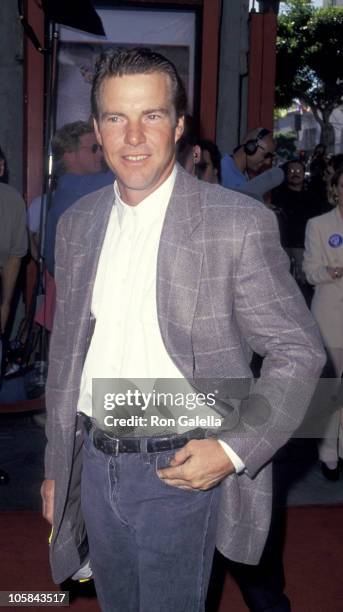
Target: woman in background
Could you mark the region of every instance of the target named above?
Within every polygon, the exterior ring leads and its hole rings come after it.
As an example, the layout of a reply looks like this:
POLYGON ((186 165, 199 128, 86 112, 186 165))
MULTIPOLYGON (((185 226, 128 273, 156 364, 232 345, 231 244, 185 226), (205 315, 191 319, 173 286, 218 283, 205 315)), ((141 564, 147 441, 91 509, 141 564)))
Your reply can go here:
MULTIPOLYGON (((333 174, 331 181, 331 196, 335 207, 332 211, 309 220, 306 229, 304 261, 304 269, 308 282, 315 287, 311 310, 318 324, 337 378, 341 378, 343 371, 343 169, 342 167, 333 174)), ((343 412, 341 408, 329 416, 324 436, 319 446, 319 457, 322 463, 322 469, 324 476, 330 480, 339 480, 339 460, 343 458, 343 437, 342 416, 343 412)))

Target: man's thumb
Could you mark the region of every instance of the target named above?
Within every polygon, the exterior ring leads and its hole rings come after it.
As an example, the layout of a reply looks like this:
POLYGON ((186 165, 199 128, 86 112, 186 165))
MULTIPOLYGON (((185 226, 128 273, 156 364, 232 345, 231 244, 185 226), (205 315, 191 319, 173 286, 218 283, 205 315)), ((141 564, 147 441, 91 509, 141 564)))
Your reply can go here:
POLYGON ((170 465, 173 466, 180 465, 190 458, 192 454, 190 448, 189 449, 189 444, 188 442, 185 446, 178 451, 177 452, 172 460, 171 459, 170 465))

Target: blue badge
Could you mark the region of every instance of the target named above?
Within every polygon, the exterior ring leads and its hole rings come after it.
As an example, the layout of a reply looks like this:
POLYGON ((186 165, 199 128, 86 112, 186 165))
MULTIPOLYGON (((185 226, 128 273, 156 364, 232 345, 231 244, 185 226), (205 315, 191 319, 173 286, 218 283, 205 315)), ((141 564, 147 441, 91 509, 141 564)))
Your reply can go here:
POLYGON ((341 246, 343 242, 343 237, 339 234, 334 234, 330 236, 328 242, 331 247, 336 248, 341 246))

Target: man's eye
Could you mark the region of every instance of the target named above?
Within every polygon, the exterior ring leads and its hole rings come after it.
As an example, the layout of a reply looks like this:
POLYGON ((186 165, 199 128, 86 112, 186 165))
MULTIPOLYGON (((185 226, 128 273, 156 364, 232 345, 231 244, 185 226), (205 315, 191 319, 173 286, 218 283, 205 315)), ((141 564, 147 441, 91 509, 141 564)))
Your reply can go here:
POLYGON ((108 117, 108 121, 112 123, 118 123, 120 121, 120 117, 115 115, 108 117))
POLYGON ((160 117, 160 115, 153 113, 155 114, 149 114, 148 117, 149 120, 154 121, 158 120, 160 117))

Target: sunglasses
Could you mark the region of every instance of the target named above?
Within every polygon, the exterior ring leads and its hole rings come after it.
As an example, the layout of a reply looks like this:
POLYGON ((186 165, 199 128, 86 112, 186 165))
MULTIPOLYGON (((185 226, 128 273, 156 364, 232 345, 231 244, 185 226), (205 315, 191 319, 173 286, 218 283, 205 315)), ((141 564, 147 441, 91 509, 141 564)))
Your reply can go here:
POLYGON ((304 171, 300 169, 288 169, 287 173, 292 175, 296 174, 299 175, 303 175, 304 171))
POLYGON ((81 146, 78 148, 83 149, 91 150, 92 153, 95 154, 100 150, 101 152, 102 148, 100 144, 94 143, 93 145, 89 146, 81 146))

